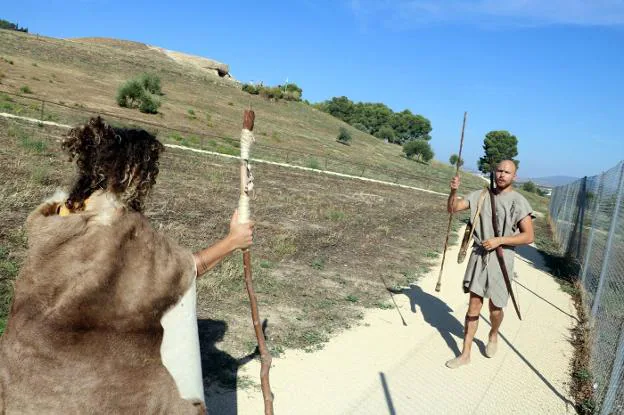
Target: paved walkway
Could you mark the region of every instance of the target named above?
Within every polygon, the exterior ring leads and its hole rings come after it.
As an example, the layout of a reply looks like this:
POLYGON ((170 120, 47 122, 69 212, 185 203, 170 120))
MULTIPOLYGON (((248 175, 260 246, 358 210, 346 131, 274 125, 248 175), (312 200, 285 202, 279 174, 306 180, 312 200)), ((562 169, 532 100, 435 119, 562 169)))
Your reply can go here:
MULTIPOLYGON (((402 294, 394 295, 399 309, 375 310, 368 313, 364 324, 335 338, 317 353, 289 352, 274 362, 271 372, 271 382, 275 398, 275 414, 575 414, 568 392, 569 366, 573 351, 568 341, 570 328, 575 324, 574 307, 571 299, 546 272, 541 271, 541 257, 534 247, 524 247, 515 258, 518 283, 514 284, 524 321, 518 321, 510 301, 502 327, 498 354, 492 359, 485 358, 483 351, 489 329, 489 317, 486 310, 482 315, 470 365, 454 370, 446 369, 444 362, 458 353, 461 345, 462 324, 467 305, 467 296, 459 289, 465 263, 459 266, 456 262, 458 247, 452 247, 447 254, 442 292, 436 294, 434 289, 439 267, 435 267, 428 276, 402 294), (403 326, 399 310, 407 325, 403 326)), ((263 410, 260 390, 252 389, 238 391, 234 412, 241 414, 261 414, 263 410)), ((254 361, 240 370, 244 374, 258 380, 259 364, 254 361)))

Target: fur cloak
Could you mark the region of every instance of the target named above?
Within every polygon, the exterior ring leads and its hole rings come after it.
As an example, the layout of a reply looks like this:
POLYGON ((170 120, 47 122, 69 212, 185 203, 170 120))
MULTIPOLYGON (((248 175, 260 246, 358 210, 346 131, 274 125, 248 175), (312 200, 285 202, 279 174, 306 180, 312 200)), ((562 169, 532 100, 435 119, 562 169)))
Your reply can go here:
POLYGON ((172 377, 162 363, 160 349, 163 333, 161 322, 162 315, 175 304, 190 287, 196 272, 192 254, 156 232, 141 213, 127 211, 111 194, 99 192, 91 197, 85 211, 60 217, 57 212, 65 199, 61 194, 39 206, 27 219, 28 253, 16 282, 13 302, 6 330, 0 341, 0 415, 19 414, 204 414, 204 403, 182 400, 172 377))

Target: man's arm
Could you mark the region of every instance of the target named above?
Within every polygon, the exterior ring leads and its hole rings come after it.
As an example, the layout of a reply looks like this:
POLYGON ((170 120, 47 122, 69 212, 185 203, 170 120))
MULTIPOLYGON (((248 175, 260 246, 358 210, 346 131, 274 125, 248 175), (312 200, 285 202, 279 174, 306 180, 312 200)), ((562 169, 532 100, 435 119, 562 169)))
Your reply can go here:
POLYGON ((231 220, 230 227, 230 231, 227 237, 204 249, 193 254, 195 261, 198 277, 202 275, 214 267, 228 255, 237 249, 244 249, 248 247, 252 244, 253 222, 249 222, 244 224, 238 224, 238 213, 235 212, 231 220))
POLYGON ((459 176, 455 176, 452 180, 450 185, 451 189, 447 202, 447 209, 448 213, 453 213, 465 210, 469 208, 470 206, 468 201, 464 199, 457 199, 457 191, 460 184, 460 180, 459 176))
POLYGON ((503 236, 490 239, 483 242, 482 246, 489 251, 496 249, 499 245, 514 246, 526 245, 534 242, 534 233, 531 215, 527 215, 518 223, 520 232, 519 234, 511 236, 503 236))

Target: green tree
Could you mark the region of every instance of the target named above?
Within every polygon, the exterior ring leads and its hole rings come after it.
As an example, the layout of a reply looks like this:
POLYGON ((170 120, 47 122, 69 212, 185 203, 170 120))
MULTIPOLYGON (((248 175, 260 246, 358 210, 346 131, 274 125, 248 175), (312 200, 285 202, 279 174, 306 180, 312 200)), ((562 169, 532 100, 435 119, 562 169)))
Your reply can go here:
POLYGON ((357 123, 352 124, 353 127, 363 132, 368 133, 369 133, 369 131, 367 127, 363 124, 359 122, 355 122, 357 123))
POLYGON ((387 126, 382 126, 374 135, 378 138, 383 139, 381 140, 386 140, 391 143, 394 143, 396 138, 394 130, 389 126, 385 125, 387 126))
POLYGON ((0 19, 0 29, 5 29, 10 30, 19 31, 27 33, 28 29, 27 28, 19 27, 19 25, 3 19, 0 19))
POLYGON ((537 193, 537 186, 532 181, 528 181, 524 183, 523 183, 521 187, 522 190, 533 193, 537 193))
POLYGON ((459 164, 460 168, 462 165, 463 167, 464 161, 463 159, 460 160, 458 155, 456 154, 452 154, 449 159, 449 163, 454 166, 456 166, 459 160, 459 164))
POLYGON ((429 143, 425 140, 421 139, 411 140, 407 142, 403 145, 403 151, 409 159, 415 157, 423 161, 428 162, 433 158, 434 154, 429 143))
POLYGON ((414 115, 407 109, 399 113, 394 113, 390 121, 390 125, 395 132, 397 138, 396 143, 403 144, 404 142, 417 139, 429 140, 432 138, 429 134, 432 130, 430 121, 421 115, 414 115))
POLYGON ((518 155, 517 146, 518 140, 515 136, 504 130, 498 131, 491 131, 486 134, 483 145, 484 155, 478 161, 478 169, 485 174, 489 173, 491 170, 491 164, 495 165, 501 161, 507 159, 513 160, 517 168, 519 165, 519 161, 513 158, 518 155))

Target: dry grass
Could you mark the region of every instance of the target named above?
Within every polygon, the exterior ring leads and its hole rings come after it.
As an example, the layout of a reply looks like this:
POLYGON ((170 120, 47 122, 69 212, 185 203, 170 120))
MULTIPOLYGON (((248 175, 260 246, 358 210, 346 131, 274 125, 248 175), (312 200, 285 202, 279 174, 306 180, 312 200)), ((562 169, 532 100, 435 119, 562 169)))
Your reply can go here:
MULTIPOLYGON (((268 320, 268 343, 275 354, 289 348, 313 350, 322 346, 329 337, 358 323, 367 307, 387 307, 387 294, 380 277, 390 285, 402 285, 414 281, 425 272, 437 256, 434 247, 442 248, 446 222, 445 201, 442 197, 376 184, 258 164, 255 168, 257 192, 252 208, 257 224, 255 242, 252 251, 254 279, 262 317, 268 320)), ((226 235, 230 216, 238 200, 238 166, 235 160, 204 156, 168 149, 164 154, 159 178, 146 213, 156 228, 194 251, 226 235)), ((7 167, 0 170, 0 192, 5 210, 0 226, 0 258, 12 271, 2 273, 3 301, 0 305, 0 321, 6 314, 6 299, 10 294, 10 287, 25 254, 26 242, 23 227, 26 216, 40 201, 59 187, 67 187, 74 169, 59 152, 55 139, 62 131, 0 119, 0 164, 7 167)), ((198 281, 199 319, 227 323, 227 331, 219 348, 230 356, 244 356, 254 350, 255 339, 250 322, 248 300, 244 289, 240 255, 234 255, 198 281)), ((228 387, 227 372, 213 378, 228 387)))

